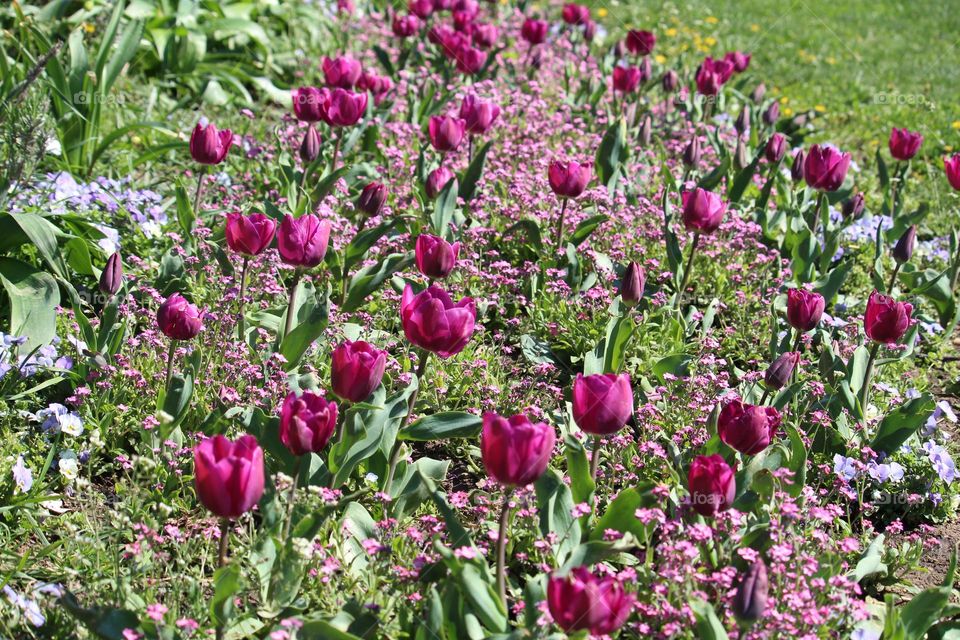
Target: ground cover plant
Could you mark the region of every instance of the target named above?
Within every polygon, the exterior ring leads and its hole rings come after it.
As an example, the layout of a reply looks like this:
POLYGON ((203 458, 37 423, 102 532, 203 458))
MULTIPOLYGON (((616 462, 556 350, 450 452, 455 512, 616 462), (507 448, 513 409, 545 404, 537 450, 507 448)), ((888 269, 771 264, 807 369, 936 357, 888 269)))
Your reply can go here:
POLYGON ((814 74, 779 75, 776 24, 686 14, 690 7, 414 0, 407 5, 373 3, 92 1, 12 2, 0 10, 4 38, 0 69, 0 315, 0 636, 15 638, 216 639, 486 638, 952 638, 960 635, 955 587, 958 504, 955 400, 960 166, 949 116, 843 117, 814 74), (790 103, 789 92, 829 102, 823 109, 790 103))

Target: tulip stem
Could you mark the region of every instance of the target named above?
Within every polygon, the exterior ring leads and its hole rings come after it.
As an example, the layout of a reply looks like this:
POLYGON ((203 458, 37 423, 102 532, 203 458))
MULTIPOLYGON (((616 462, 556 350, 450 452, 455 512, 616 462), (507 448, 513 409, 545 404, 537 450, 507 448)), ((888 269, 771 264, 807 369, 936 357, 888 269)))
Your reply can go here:
POLYGON ((825 192, 818 195, 817 203, 814 212, 814 217, 808 226, 810 227, 812 236, 816 238, 818 227, 822 212, 823 205, 827 198, 825 192))
POLYGON ((283 532, 283 540, 287 541, 292 526, 292 522, 297 490, 300 478, 304 475, 304 471, 308 466, 307 460, 309 455, 304 455, 299 458, 296 472, 294 474, 289 492, 287 509, 286 520, 283 532))
POLYGON ((283 338, 290 334, 293 328, 296 311, 296 305, 297 293, 302 273, 300 269, 296 269, 293 280, 290 287, 289 294, 289 300, 284 333, 283 338))
POLYGON ((880 342, 875 342, 870 350, 862 387, 860 391, 860 401, 861 407, 864 417, 864 426, 866 425, 867 403, 868 403, 874 370, 875 362, 880 346, 880 342))
POLYGON ((556 229, 555 246, 555 253, 560 253, 563 235, 564 220, 568 202, 568 198, 563 197, 562 200, 561 210, 559 216, 556 229))
POLYGON ((200 206, 203 194, 203 185, 206 172, 206 166, 203 166, 198 172, 198 178, 197 187, 195 192, 194 205, 194 212, 199 218, 200 210, 200 206))
POLYGON ((511 510, 510 507, 510 502, 513 492, 513 487, 508 487, 505 490, 500 512, 498 534, 496 550, 496 575, 497 587, 500 598, 506 609, 507 607, 505 566, 506 562, 506 548, 507 532, 511 510))
POLYGON ((226 566, 228 558, 228 548, 229 536, 232 525, 231 519, 225 518, 221 519, 220 528, 219 553, 218 558, 218 569, 226 566))
POLYGON ((677 291, 677 306, 679 307, 684 292, 688 283, 693 264, 694 258, 699 242, 700 236, 699 232, 694 232, 693 240, 687 261, 684 270, 680 285, 677 291))
POLYGON ((599 465, 600 455, 600 451, 602 447, 602 441, 600 435, 594 435, 592 441, 592 451, 590 465, 591 478, 595 480, 596 478, 599 465))
POLYGON ((765 403, 768 397, 770 392, 769 388, 765 388, 761 397, 758 404, 761 406, 765 403))
POLYGON ((165 383, 165 390, 169 389, 170 384, 172 377, 172 367, 176 349, 176 343, 172 338, 168 349, 166 370, 165 383))
POLYGON ((241 271, 239 298, 238 327, 238 338, 242 343, 245 338, 245 319, 244 308, 245 304, 244 300, 246 292, 247 274, 249 263, 249 256, 244 256, 241 271))
POLYGON ((893 271, 892 276, 887 289, 887 295, 892 296, 897 277, 902 264, 898 261, 893 271))
POLYGON ((337 169, 338 160, 341 142, 341 135, 338 133, 335 138, 335 140, 332 159, 331 172, 335 172, 337 169))
MULTIPOLYGON (((419 392, 427 366, 429 360, 430 352, 423 351, 415 374, 417 379, 417 388, 412 392, 408 402, 408 409, 398 429, 398 433, 402 430, 408 421, 415 407, 419 392)), ((386 480, 383 489, 388 495, 396 472, 396 468, 399 462, 401 446, 401 442, 398 437, 394 443, 389 462, 386 480)))

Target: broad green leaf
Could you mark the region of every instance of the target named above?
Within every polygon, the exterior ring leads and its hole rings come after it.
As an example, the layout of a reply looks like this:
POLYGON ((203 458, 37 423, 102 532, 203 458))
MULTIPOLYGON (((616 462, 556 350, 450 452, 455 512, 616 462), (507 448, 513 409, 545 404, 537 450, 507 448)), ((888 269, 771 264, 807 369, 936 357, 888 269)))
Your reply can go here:
POLYGON ((890 454, 895 453, 903 443, 919 429, 926 421, 935 408, 935 401, 932 395, 924 392, 920 397, 909 400, 885 416, 879 424, 876 435, 870 445, 873 450, 890 454))
POLYGON ((60 303, 59 290, 55 279, 49 274, 12 258, 0 257, 0 280, 8 296, 10 313, 9 330, 12 335, 26 337, 27 341, 21 348, 22 353, 26 353, 51 341, 56 334, 56 308, 60 303))
POLYGON ((401 430, 398 435, 399 439, 413 441, 424 441, 439 440, 451 438, 472 438, 478 435, 482 427, 482 417, 465 412, 449 411, 425 416, 401 430))

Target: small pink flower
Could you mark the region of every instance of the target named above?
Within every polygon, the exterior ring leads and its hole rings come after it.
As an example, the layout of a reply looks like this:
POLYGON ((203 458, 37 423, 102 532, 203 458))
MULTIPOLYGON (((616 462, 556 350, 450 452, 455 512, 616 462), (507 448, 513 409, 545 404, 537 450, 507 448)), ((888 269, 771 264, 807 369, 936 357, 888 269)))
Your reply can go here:
POLYGON ((149 618, 157 622, 162 621, 168 609, 164 604, 156 603, 148 606, 146 611, 149 618))

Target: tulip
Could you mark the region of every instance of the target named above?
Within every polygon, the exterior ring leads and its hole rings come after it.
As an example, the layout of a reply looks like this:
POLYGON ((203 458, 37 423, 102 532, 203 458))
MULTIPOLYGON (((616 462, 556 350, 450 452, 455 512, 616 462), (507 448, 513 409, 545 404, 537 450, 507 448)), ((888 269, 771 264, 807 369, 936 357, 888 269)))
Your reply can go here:
POLYGON ((656 41, 656 36, 651 32, 643 30, 630 30, 627 35, 625 40, 626 48, 632 53, 636 55, 645 56, 649 55, 654 49, 656 41))
POLYGON ((471 36, 473 44, 482 49, 491 49, 497 42, 499 33, 497 27, 492 24, 477 24, 475 27, 471 36))
POLYGON ((738 51, 732 51, 734 52, 729 52, 725 55, 724 60, 732 65, 733 68, 736 73, 741 73, 747 69, 750 63, 751 55, 738 51))
POLYGON ((408 14, 403 16, 397 15, 393 18, 392 29, 394 35, 400 38, 407 38, 419 32, 420 24, 417 16, 408 14))
POLYGON ((474 75, 480 72, 483 68, 487 60, 487 53, 480 49, 474 48, 468 45, 464 45, 456 50, 455 55, 457 70, 467 75, 474 75))
POLYGON ((806 155, 803 150, 799 150, 794 156, 793 162, 791 166, 791 178, 794 182, 798 182, 804 179, 804 167, 806 159, 806 155))
POLYGON ((636 306, 642 298, 644 292, 645 282, 645 275, 644 270, 636 261, 631 261, 628 265, 622 277, 619 292, 622 303, 628 307, 636 306))
POLYGON ((768 388, 778 391, 788 384, 795 368, 800 360, 800 356, 799 352, 791 351, 783 354, 776 359, 768 368, 765 373, 764 381, 768 388))
POLYGON ((455 265, 460 246, 458 242, 452 245, 442 238, 427 234, 421 234, 416 241, 415 250, 415 257, 417 266, 421 273, 431 279, 441 279, 449 275, 455 265))
POLYGON ((497 119, 500 113, 500 108, 494 103, 481 100, 471 94, 464 98, 460 108, 459 117, 465 124, 466 132, 472 135, 478 135, 486 133, 497 119))
POLYGON ((761 557, 759 558, 746 570, 739 583, 733 599, 732 608, 737 619, 749 622, 761 619, 766 611, 769 587, 767 568, 761 557))
POLYGON ((278 249, 282 262, 292 266, 309 269, 317 266, 323 261, 327 248, 331 226, 329 221, 321 221, 315 214, 307 214, 297 219, 288 214, 284 218, 279 227, 278 237, 278 249))
MULTIPOLYGON (((751 94, 751 100, 756 104, 760 104, 766 94, 766 89, 765 84, 761 83, 756 86, 751 94)), ((765 123, 771 124, 765 121, 767 120, 764 118, 765 123)))
POLYGON ((634 408, 634 400, 629 375, 625 373, 620 375, 614 374, 597 374, 585 376, 579 373, 574 381, 572 394, 573 416, 578 427, 585 432, 597 436, 604 436, 614 433, 624 427, 633 414, 634 408))
POLYGON ((163 302, 158 309, 157 316, 157 323, 162 333, 173 340, 189 340, 197 336, 202 329, 202 315, 198 308, 189 302, 180 293, 174 293, 163 302))
POLYGON ((652 139, 652 119, 648 114, 644 119, 639 130, 638 141, 642 147, 648 146, 652 139))
POLYGON ((323 116, 328 125, 335 127, 341 127, 352 126, 358 123, 365 113, 368 99, 366 93, 353 93, 341 88, 336 88, 329 93, 323 108, 323 116))
POLYGON ((765 125, 770 126, 775 125, 780 115, 780 111, 779 102, 775 101, 770 104, 770 105, 764 112, 762 118, 765 125))
POLYGON ((453 302, 447 292, 434 284, 416 295, 408 284, 401 298, 401 321, 406 337, 411 343, 443 358, 448 358, 463 350, 473 333, 476 319, 476 308, 473 299, 464 296, 457 304, 453 302))
POLYGON ((677 89, 679 82, 679 77, 675 70, 669 70, 663 75, 661 83, 663 91, 666 93, 672 93, 677 89))
POLYGON ((119 252, 114 252, 108 259, 99 279, 98 287, 100 292, 107 296, 113 296, 118 292, 123 283, 123 272, 122 259, 119 252))
POLYGON ((734 154, 734 164, 736 169, 741 170, 746 168, 750 164, 750 160, 743 137, 739 137, 738 136, 734 154))
POLYGON ((590 19, 590 10, 585 6, 574 3, 567 3, 563 6, 562 13, 562 17, 565 23, 569 25, 576 26, 584 24, 590 19))
POLYGON ((256 256, 268 248, 274 237, 276 227, 276 223, 272 218, 260 213, 255 213, 248 216, 244 216, 238 213, 228 213, 225 231, 225 235, 228 247, 233 251, 249 257, 256 256))
POLYGON ((371 217, 379 214, 386 200, 387 192, 386 188, 383 184, 376 182, 369 182, 363 189, 356 203, 356 208, 371 217))
POLYGON ((709 456, 699 455, 692 462, 688 475, 688 488, 693 509, 702 516, 710 517, 729 508, 735 499, 736 493, 735 472, 719 454, 709 456))
POLYGON ((806 159, 804 166, 804 177, 807 183, 811 188, 821 191, 832 192, 840 188, 844 181, 851 159, 850 153, 842 153, 835 148, 827 146, 813 145, 806 159))
POLYGON ((545 41, 548 30, 548 25, 546 21, 528 18, 524 22, 521 28, 521 37, 525 40, 532 46, 540 44, 545 41))
POLYGON ((453 14, 453 18, 454 28, 459 32, 471 35, 473 26, 473 21, 476 15, 463 11, 455 11, 453 14))
POLYGON ((194 483, 198 498, 209 511, 226 520, 236 519, 251 509, 258 503, 264 492, 265 476, 262 450, 253 436, 245 435, 232 442, 222 435, 216 435, 200 442, 194 449, 195 474, 194 483))
POLYGON ((893 344, 898 343, 910 326, 912 309, 912 305, 908 303, 897 302, 892 298, 875 291, 869 297, 865 313, 864 326, 867 337, 878 343, 893 344))
POLYGON ((888 144, 891 155, 896 159, 902 161, 907 161, 913 158, 918 151, 923 141, 923 137, 920 133, 911 132, 905 128, 892 128, 888 144))
POLYGON ((699 164, 701 156, 701 148, 699 138, 694 136, 684 149, 682 157, 683 164, 689 169, 693 169, 699 164))
POLYGON ((421 19, 426 19, 433 13, 434 9, 432 0, 409 0, 408 7, 409 12, 421 19))
POLYGON ((392 88, 393 84, 389 77, 383 76, 379 76, 370 72, 364 72, 357 84, 358 89, 365 91, 369 91, 374 97, 374 103, 378 105, 392 88))
POLYGON ((718 229, 723 219, 726 209, 726 205, 718 194, 697 187, 692 191, 684 192, 682 196, 683 210, 682 216, 686 230, 700 233, 712 233, 718 229))
POLYGON ((445 153, 453 151, 458 148, 464 137, 466 129, 466 123, 464 119, 448 116, 432 116, 429 122, 429 134, 431 143, 438 152, 445 153))
POLYGON ((960 154, 956 154, 949 158, 946 157, 943 159, 945 171, 949 184, 956 190, 960 190, 960 154))
POLYGON ((551 457, 556 440, 556 436, 554 428, 544 423, 533 423, 525 415, 515 415, 507 419, 489 411, 483 415, 483 425, 480 446, 483 465, 488 475, 502 485, 509 487, 523 487, 536 481, 545 471, 551 457))
POLYGON ((622 583, 614 577, 598 578, 587 567, 581 566, 573 569, 564 577, 553 575, 548 579, 547 594, 548 609, 555 623, 567 632, 585 630, 596 636, 612 634, 623 625, 630 616, 635 600, 634 596, 625 592, 622 583))
POLYGON ((428 198, 435 199, 451 180, 455 179, 454 173, 449 169, 443 166, 440 166, 428 175, 425 185, 425 190, 428 198))
POLYGON ((575 161, 565 162, 554 160, 548 167, 548 177, 550 185, 555 194, 562 200, 561 210, 558 219, 555 241, 555 251, 560 252, 563 230, 563 225, 568 198, 579 198, 592 178, 592 162, 580 163, 575 161))
POLYGON ((787 321, 793 328, 802 333, 810 331, 816 327, 820 321, 825 308, 825 299, 821 294, 803 289, 789 289, 787 293, 787 321))
POLYGON ((346 401, 357 403, 367 399, 380 384, 386 367, 387 353, 364 341, 345 341, 333 351, 331 364, 332 390, 339 397, 346 401))
POLYGON ((348 56, 341 56, 334 59, 325 56, 322 62, 322 68, 327 86, 345 89, 352 89, 357 83, 360 77, 362 70, 360 62, 348 56))
POLYGON ((865 200, 862 192, 857 192, 843 203, 841 211, 844 217, 850 219, 855 219, 860 217, 865 207, 865 200))
POLYGON ((630 93, 636 90, 639 85, 641 78, 641 73, 639 68, 635 67, 624 67, 619 65, 614 67, 612 79, 613 89, 622 93, 630 93))
POLYGON ((911 259, 916 242, 916 225, 911 225, 901 236, 894 248, 892 254, 896 262, 900 264, 907 262, 911 259))
POLYGON ((596 35, 597 28, 597 24, 592 20, 587 20, 583 26, 583 37, 586 42, 592 42, 596 35))
POLYGON ((699 93, 705 96, 713 96, 717 95, 722 84, 717 73, 710 68, 702 65, 698 69, 695 76, 695 82, 699 93))
POLYGON ((329 95, 329 90, 325 88, 306 87, 292 89, 291 94, 294 113, 298 120, 310 123, 318 122, 324 119, 324 113, 325 105, 329 95))
POLYGON ((719 414, 718 425, 718 432, 721 440, 730 447, 746 455, 755 455, 766 449, 769 445, 781 423, 781 417, 778 411, 773 407, 765 407, 753 405, 745 405, 738 400, 734 400, 727 404, 719 414))
POLYGON ((228 129, 218 131, 215 125, 211 123, 207 123, 206 119, 201 119, 194 129, 190 138, 189 147, 191 155, 196 162, 206 165, 213 165, 220 164, 225 158, 232 144, 234 134, 228 129))
POLYGON ((301 456, 310 453, 320 453, 325 448, 336 428, 338 411, 337 402, 329 402, 321 395, 305 390, 299 397, 296 393, 291 393, 285 398, 281 410, 279 433, 281 441, 294 456, 301 456))
POLYGON ((337 0, 337 13, 341 15, 348 16, 352 16, 355 10, 355 6, 351 0, 337 0))
POLYGON ((765 156, 768 162, 773 163, 779 163, 785 154, 786 148, 786 137, 779 133, 774 133, 768 140, 765 149, 765 156))
POLYGON ((744 106, 741 110, 735 122, 735 129, 741 136, 750 129, 750 111, 748 106, 744 106))
POLYGON ((314 161, 319 156, 321 141, 319 134, 313 126, 309 126, 306 130, 299 149, 299 154, 302 162, 306 165, 314 161))

